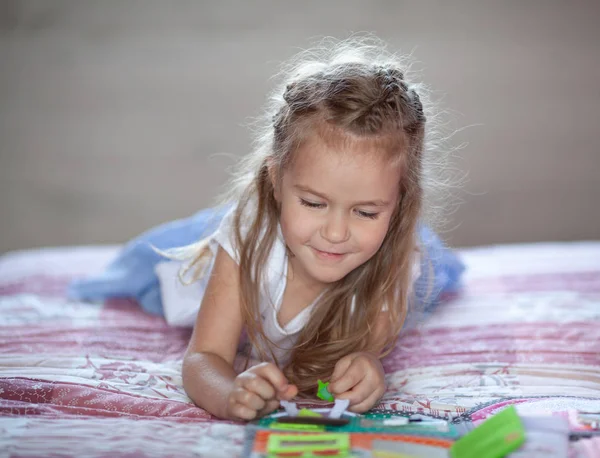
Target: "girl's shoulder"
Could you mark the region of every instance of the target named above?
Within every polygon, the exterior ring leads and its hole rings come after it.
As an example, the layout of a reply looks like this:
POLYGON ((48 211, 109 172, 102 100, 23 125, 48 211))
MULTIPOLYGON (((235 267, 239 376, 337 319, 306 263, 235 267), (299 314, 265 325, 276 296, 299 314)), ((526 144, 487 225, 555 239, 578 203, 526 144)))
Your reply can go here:
POLYGON ((239 265, 240 254, 239 256, 240 247, 239 247, 236 233, 238 228, 243 241, 248 233, 256 215, 256 203, 251 199, 243 208, 239 220, 236 217, 240 206, 239 202, 228 204, 228 209, 225 213, 217 229, 209 238, 209 243, 214 254, 220 245, 239 265))

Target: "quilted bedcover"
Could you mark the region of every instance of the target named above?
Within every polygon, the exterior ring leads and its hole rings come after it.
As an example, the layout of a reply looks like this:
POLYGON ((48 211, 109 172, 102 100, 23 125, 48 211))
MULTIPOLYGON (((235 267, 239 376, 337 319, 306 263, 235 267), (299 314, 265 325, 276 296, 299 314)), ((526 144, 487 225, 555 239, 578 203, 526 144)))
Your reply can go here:
MULTIPOLYGON (((64 292, 69 281, 99 271, 114 257, 117 246, 55 248, 8 253, 0 258, 0 456, 178 456, 237 457, 242 452, 244 425, 220 421, 192 404, 183 389, 180 373, 182 356, 191 330, 169 327, 162 318, 144 313, 135 302, 125 299, 96 303, 83 303, 66 300, 64 292)), ((510 402, 528 412, 562 412, 571 409, 600 410, 600 241, 493 246, 459 250, 467 267, 462 293, 445 299, 435 312, 415 329, 405 333, 392 354, 384 360, 389 388, 379 408, 415 412, 462 421, 479 421, 510 402)))

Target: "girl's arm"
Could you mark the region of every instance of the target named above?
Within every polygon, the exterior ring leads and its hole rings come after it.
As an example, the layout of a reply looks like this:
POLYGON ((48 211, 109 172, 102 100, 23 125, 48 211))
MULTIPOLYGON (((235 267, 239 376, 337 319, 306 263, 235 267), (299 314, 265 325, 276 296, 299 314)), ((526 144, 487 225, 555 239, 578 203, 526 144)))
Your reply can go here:
POLYGON ((197 318, 192 336, 184 358, 182 372, 184 389, 194 403, 221 418, 237 420, 249 420, 274 410, 279 404, 279 399, 290 399, 298 393, 296 387, 288 384, 282 372, 273 363, 263 363, 237 375, 233 368, 233 364, 243 324, 239 298, 239 267, 223 248, 219 248, 215 262, 197 318))
POLYGON ((196 320, 192 336, 184 358, 182 374, 184 387, 188 395, 197 405, 222 418, 226 417, 227 398, 232 389, 236 375, 233 365, 242 328, 242 317, 239 298, 239 267, 226 251, 219 247, 212 272, 196 320))

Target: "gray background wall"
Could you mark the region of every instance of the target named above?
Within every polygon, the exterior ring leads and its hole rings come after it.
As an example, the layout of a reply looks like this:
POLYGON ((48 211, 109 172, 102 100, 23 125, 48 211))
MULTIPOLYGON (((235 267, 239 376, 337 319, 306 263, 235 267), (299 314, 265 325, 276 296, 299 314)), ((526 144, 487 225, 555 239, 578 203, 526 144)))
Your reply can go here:
POLYGON ((44 246, 122 242, 155 224, 187 215, 211 203, 233 160, 225 154, 240 155, 249 150, 250 132, 243 124, 259 111, 277 64, 310 43, 309 38, 324 35, 343 37, 351 32, 372 31, 403 52, 414 51, 424 81, 435 89, 445 108, 453 110, 453 128, 475 125, 456 134, 454 143, 469 142, 456 165, 470 175, 461 195, 463 202, 446 227, 445 238, 456 246, 553 240, 600 239, 600 141, 598 115, 600 104, 600 2, 596 1, 397 1, 263 1, 45 0, 33 1, 1 0, 0 9, 0 251, 44 246))

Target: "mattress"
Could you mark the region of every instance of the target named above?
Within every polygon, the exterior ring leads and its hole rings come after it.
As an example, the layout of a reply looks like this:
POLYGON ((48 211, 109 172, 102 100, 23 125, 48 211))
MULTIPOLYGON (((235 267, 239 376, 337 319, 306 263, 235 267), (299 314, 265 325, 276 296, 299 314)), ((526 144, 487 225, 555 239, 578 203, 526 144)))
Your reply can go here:
MULTIPOLYGON (((65 289, 71 280, 100 272, 115 255, 117 246, 50 248, 9 253, 0 257, 0 454, 11 456, 186 456, 235 457, 241 454, 244 437, 244 424, 221 421, 194 405, 183 391, 180 363, 192 330, 168 326, 162 318, 145 313, 132 299, 117 299, 95 304, 66 300, 65 289)), ((426 414, 455 421, 479 422, 508 404, 517 404, 520 411, 534 413, 567 412, 574 409, 600 411, 600 241, 490 246, 458 250, 467 267, 461 292, 444 298, 432 314, 402 336, 393 352, 383 361, 389 388, 377 408, 426 414)))

